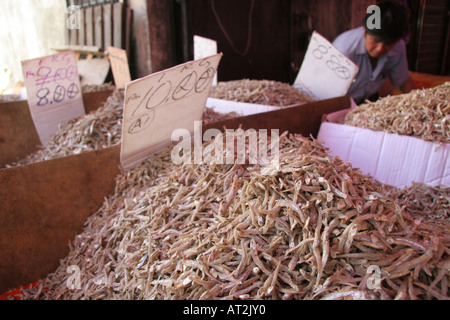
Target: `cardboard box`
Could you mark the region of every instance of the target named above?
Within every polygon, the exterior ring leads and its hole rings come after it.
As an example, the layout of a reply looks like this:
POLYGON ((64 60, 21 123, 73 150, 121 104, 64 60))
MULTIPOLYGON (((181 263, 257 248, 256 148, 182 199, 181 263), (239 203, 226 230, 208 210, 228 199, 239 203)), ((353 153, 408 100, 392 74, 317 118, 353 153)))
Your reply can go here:
MULTIPOLYGON (((17 167, 0 169, 0 294, 13 290, 21 286, 30 284, 46 276, 58 267, 60 259, 64 258, 69 252, 68 245, 75 235, 81 232, 86 219, 100 208, 105 198, 114 192, 116 177, 120 169, 120 146, 113 147, 17 167)), ((279 129, 281 133, 285 131, 317 137, 323 115, 350 107, 349 97, 340 97, 264 113, 260 113, 204 125, 203 131, 213 128, 221 129, 225 127, 229 129, 279 129)))
POLYGON ((344 110, 337 113, 329 114, 321 125, 318 135, 318 140, 322 141, 329 150, 330 155, 339 156, 343 161, 351 163, 355 168, 359 168, 363 173, 371 176, 382 183, 402 188, 409 186, 414 182, 419 182, 434 186, 439 185, 450 186, 450 144, 445 144, 441 146, 437 143, 430 142, 414 137, 394 134, 355 127, 337 123, 350 110, 344 110))

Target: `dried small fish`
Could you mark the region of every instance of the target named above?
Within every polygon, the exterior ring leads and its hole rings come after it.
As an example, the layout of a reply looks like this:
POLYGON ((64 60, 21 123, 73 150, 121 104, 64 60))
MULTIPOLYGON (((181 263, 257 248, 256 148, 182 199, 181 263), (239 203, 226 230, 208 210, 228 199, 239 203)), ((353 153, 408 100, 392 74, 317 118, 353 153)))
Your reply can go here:
POLYGON ((82 92, 84 93, 97 92, 102 91, 106 91, 110 90, 113 91, 115 90, 115 86, 111 83, 105 83, 101 84, 97 84, 99 85, 92 84, 88 84, 82 85, 82 92))
POLYGON ((273 106, 286 106, 315 101, 313 98, 295 88, 289 84, 277 81, 269 80, 255 80, 244 79, 240 80, 236 80, 221 82, 211 88, 209 95, 210 97, 215 98, 233 101, 261 104, 273 106))
MULTIPOLYGON (((215 164, 176 165, 170 160, 171 148, 149 158, 130 170, 124 170, 116 177, 116 189, 99 210, 87 219, 83 232, 76 236, 70 245, 70 251, 55 271, 42 280, 41 290, 28 289, 24 297, 30 299, 313 299, 448 299, 450 246, 448 222, 436 224, 433 216, 421 219, 409 203, 392 189, 388 192, 384 186, 337 158, 328 156, 326 149, 315 139, 285 133, 280 140, 280 169, 270 175, 263 175, 264 166, 260 164, 221 165, 215 164), (67 282, 72 275, 65 270, 72 265, 80 267, 79 289, 68 289, 67 282), (342 206, 342 194, 351 201, 342 206), (368 270, 378 270, 378 278, 368 270), (342 191, 342 181, 346 181, 346 190, 342 191)), ((448 199, 448 192, 441 200, 448 199)))
POLYGON ((123 90, 115 90, 111 96, 109 96, 103 106, 90 113, 71 120, 66 124, 59 126, 58 130, 52 137, 46 146, 42 146, 35 152, 20 160, 6 166, 7 168, 59 158, 88 151, 91 151, 118 145, 121 139, 123 104, 123 90))
POLYGON ((207 124, 216 122, 220 121, 235 118, 240 116, 237 112, 233 112, 221 113, 214 110, 214 107, 211 107, 205 106, 205 109, 203 113, 202 118, 203 123, 207 124))
POLYGON ((450 82, 446 82, 442 84, 431 88, 414 90, 409 93, 385 97, 373 102, 367 101, 345 115, 344 124, 373 130, 417 137, 426 141, 430 141, 440 143, 450 143, 450 82))

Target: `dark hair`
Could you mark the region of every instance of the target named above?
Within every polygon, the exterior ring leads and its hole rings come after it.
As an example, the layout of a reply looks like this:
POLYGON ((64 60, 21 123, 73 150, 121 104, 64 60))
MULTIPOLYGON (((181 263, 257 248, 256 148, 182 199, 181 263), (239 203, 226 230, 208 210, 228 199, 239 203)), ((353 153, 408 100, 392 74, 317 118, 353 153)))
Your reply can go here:
POLYGON ((363 19, 363 25, 367 34, 369 34, 375 37, 376 41, 383 42, 388 44, 393 43, 405 37, 409 33, 408 18, 408 10, 404 5, 398 2, 390 1, 383 1, 377 4, 377 5, 380 10, 380 28, 368 28, 367 20, 375 13, 367 13, 363 19))

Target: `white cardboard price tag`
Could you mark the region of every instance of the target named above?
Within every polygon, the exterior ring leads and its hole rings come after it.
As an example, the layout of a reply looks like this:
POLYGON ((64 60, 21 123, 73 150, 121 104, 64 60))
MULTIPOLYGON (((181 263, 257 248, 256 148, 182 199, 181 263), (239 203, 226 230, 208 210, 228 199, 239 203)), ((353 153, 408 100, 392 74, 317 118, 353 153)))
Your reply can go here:
POLYGON ((79 78, 75 54, 72 50, 52 55, 39 58, 22 61, 22 66, 24 78, 24 82, 27 92, 27 97, 31 115, 38 134, 42 144, 46 145, 51 138, 58 130, 58 126, 66 123, 72 119, 84 115, 85 111, 79 78))
POLYGON ((299 72, 294 82, 293 86, 318 100, 323 100, 346 95, 347 92, 353 80, 358 73, 359 67, 346 57, 325 38, 314 30, 299 72))
POLYGON ((194 133, 194 122, 202 119, 204 109, 214 76, 217 70, 222 54, 217 54, 198 60, 192 61, 155 73, 143 78, 128 83, 125 89, 121 152, 120 158, 122 167, 126 169, 132 167, 142 161, 151 154, 162 150, 170 145, 172 132, 177 129, 186 129, 194 133))

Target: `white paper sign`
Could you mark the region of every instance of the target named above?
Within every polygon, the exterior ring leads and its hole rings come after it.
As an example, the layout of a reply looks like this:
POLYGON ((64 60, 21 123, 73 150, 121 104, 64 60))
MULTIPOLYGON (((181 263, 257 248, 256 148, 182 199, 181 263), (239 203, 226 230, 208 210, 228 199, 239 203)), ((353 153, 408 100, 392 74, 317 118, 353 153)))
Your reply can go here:
POLYGON ((79 78, 75 53, 71 50, 53 55, 29 60, 22 61, 22 66, 24 78, 24 82, 27 92, 27 97, 31 115, 38 134, 42 144, 46 145, 51 138, 57 131, 59 125, 67 123, 71 119, 84 115, 85 111, 79 78))
POLYGON ((325 38, 314 30, 301 67, 293 86, 318 100, 322 100, 346 95, 347 92, 353 80, 358 73, 359 67, 346 57, 325 38))
MULTIPOLYGON (((196 60, 217 54, 217 41, 207 38, 196 35, 195 34, 193 38, 194 42, 194 60, 196 60)), ((217 85, 217 71, 214 77, 212 85, 215 86, 217 85)))
POLYGON ((123 89, 127 83, 131 81, 131 77, 129 67, 126 50, 108 46, 107 50, 109 54, 109 58, 116 88, 123 89))
POLYGON ((172 144, 171 137, 173 131, 177 129, 186 129, 194 133, 194 121, 201 121, 204 109, 214 76, 217 70, 222 54, 217 54, 200 60, 191 61, 128 83, 125 90, 122 133, 121 156, 121 166, 126 169, 132 167, 142 161, 151 154, 159 151, 172 144))

